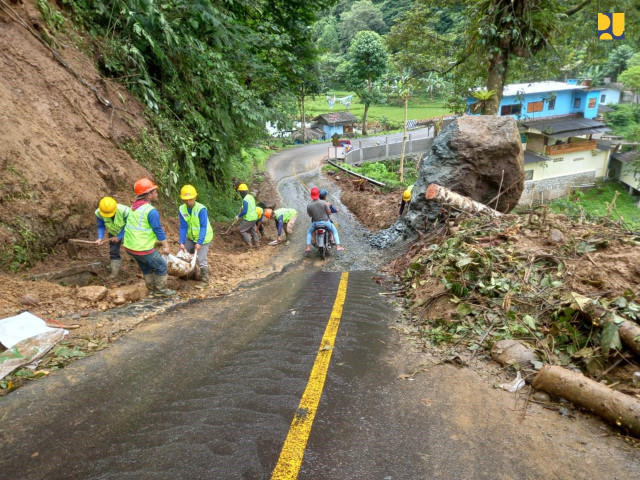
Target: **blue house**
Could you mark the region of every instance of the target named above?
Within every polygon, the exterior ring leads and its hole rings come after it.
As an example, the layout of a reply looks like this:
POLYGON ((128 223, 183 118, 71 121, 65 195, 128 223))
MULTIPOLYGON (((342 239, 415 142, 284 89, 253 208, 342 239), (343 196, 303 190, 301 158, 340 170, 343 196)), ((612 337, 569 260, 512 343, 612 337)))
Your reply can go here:
POLYGON ((357 123, 357 119, 351 112, 345 111, 338 112, 323 114, 319 115, 312 120, 316 123, 313 123, 312 128, 323 130, 325 134, 323 140, 330 139, 334 133, 336 133, 341 136, 345 134, 349 134, 353 133, 355 124, 357 123))
MULTIPOLYGON (((587 85, 575 85, 561 82, 548 81, 531 83, 505 85, 498 113, 501 116, 509 115, 518 120, 524 151, 525 190, 520 203, 542 202, 563 196, 572 186, 590 184, 596 179, 606 176, 610 152, 608 143, 600 141, 600 137, 608 130, 604 124, 593 119, 598 115, 600 96, 604 88, 592 88, 587 85)), ((478 101, 471 97, 467 101, 470 111, 474 111, 473 104, 478 101)))
MULTIPOLYGON (((571 114, 576 114, 588 119, 597 117, 600 92, 605 88, 593 88, 583 85, 572 85, 568 83, 553 81, 538 82, 506 85, 503 90, 503 95, 499 109, 499 116, 510 115, 519 120, 571 114)), ((471 97, 466 101, 473 112, 472 106, 477 100, 471 97)))

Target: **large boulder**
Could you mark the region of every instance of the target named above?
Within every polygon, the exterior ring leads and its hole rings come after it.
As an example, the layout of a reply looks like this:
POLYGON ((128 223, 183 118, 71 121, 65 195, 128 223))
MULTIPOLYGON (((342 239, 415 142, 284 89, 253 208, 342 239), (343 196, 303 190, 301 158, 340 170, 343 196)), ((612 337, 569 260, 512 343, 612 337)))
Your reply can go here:
POLYGON ((500 192, 510 187, 500 198, 496 207, 495 201, 491 206, 502 212, 510 212, 517 204, 524 188, 524 153, 519 131, 515 120, 510 117, 488 116, 463 116, 458 118, 442 130, 434 142, 428 156, 421 162, 410 205, 407 214, 389 229, 380 233, 373 238, 372 243, 382 247, 403 237, 408 238, 415 236, 415 230, 424 231, 427 224, 432 224, 438 217, 441 205, 425 198, 426 189, 429 184, 436 183, 479 202, 487 204, 500 192))

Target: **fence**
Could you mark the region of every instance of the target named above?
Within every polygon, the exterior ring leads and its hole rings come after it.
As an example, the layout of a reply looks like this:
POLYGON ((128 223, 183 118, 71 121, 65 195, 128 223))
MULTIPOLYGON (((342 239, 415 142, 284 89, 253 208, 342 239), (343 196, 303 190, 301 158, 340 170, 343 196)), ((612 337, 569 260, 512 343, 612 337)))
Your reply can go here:
MULTIPOLYGON (((361 142, 358 142, 358 147, 345 154, 344 162, 351 165, 358 165, 368 161, 378 161, 393 157, 397 157, 401 155, 402 141, 392 143, 388 143, 388 136, 383 144, 367 147, 362 147, 361 142)), ((434 139, 433 137, 427 138, 423 138, 412 140, 409 134, 405 147, 405 154, 420 153, 428 151, 432 146, 434 139)))

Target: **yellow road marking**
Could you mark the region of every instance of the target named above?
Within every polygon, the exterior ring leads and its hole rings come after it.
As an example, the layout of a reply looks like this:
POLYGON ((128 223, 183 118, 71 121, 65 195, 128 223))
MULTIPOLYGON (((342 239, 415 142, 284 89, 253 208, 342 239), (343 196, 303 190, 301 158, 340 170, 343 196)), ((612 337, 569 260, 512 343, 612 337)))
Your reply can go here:
POLYGON ((276 466, 272 474, 271 480, 293 480, 297 478, 322 392, 330 362, 334 345, 340 322, 347 289, 348 273, 344 272, 341 277, 333 309, 322 339, 321 344, 304 392, 291 424, 290 429, 282 449, 276 466))

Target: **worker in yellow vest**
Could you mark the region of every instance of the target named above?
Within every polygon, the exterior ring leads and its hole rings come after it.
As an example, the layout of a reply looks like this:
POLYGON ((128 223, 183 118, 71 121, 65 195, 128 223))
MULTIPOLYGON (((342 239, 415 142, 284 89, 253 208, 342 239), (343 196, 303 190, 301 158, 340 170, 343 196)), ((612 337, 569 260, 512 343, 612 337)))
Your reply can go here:
POLYGON ((249 247, 252 247, 252 239, 253 241, 253 246, 259 247, 259 237, 256 228, 256 224, 258 217, 256 207, 256 200, 249 192, 249 190, 246 184, 242 183, 238 187, 237 189, 243 200, 242 208, 234 220, 237 221, 242 220, 239 226, 239 231, 243 238, 249 247))
POLYGON ((180 220, 179 233, 180 249, 196 255, 198 264, 201 271, 201 281, 194 286, 197 288, 205 288, 209 285, 210 273, 207 258, 209 247, 214 235, 212 227, 208 218, 208 211, 204 205, 196 201, 197 193, 196 189, 191 185, 184 185, 181 190, 180 196, 184 202, 179 208, 180 220))
POLYGON ((412 191, 415 185, 411 185, 404 190, 402 195, 402 199, 400 205, 399 216, 402 216, 405 206, 409 203, 410 203, 412 195, 412 191))
POLYGON ((97 234, 98 238, 95 243, 100 245, 108 241, 110 242, 110 266, 111 268, 110 277, 115 278, 120 272, 122 262, 120 250, 124 236, 124 228, 130 209, 126 205, 118 204, 114 198, 106 196, 101 199, 95 213, 97 221, 97 234))
POLYGON ((167 262, 155 247, 157 241, 161 241, 165 255, 170 253, 168 243, 160 222, 160 216, 158 210, 149 202, 158 200, 157 185, 147 178, 142 178, 135 182, 134 189, 136 196, 126 222, 123 246, 136 261, 140 267, 150 296, 169 297, 177 292, 166 287, 168 277, 167 262))
POLYGON ((276 223, 277 235, 277 242, 281 242, 282 240, 281 236, 284 229, 287 241, 291 235, 297 216, 297 211, 292 208, 281 208, 274 210, 267 208, 264 212, 264 216, 267 220, 273 218, 276 223))

